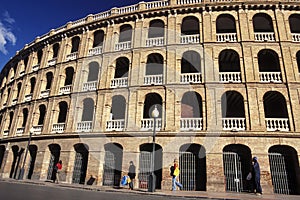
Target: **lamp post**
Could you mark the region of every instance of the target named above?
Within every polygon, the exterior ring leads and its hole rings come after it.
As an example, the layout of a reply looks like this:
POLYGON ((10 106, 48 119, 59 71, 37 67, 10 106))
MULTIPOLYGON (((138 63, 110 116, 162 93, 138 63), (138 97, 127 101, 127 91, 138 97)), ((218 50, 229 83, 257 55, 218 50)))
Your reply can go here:
POLYGON ((155 169, 155 145, 156 127, 156 120, 159 116, 159 112, 156 105, 155 106, 155 107, 151 114, 154 120, 153 127, 153 144, 152 151, 151 168, 151 174, 149 176, 148 186, 148 190, 149 192, 153 192, 155 191, 156 183, 156 178, 154 173, 155 169))
POLYGON ((25 154, 22 166, 20 170, 19 176, 18 179, 21 180, 23 179, 25 170, 25 165, 28 152, 31 140, 32 135, 34 131, 34 128, 32 127, 29 132, 29 136, 28 143, 27 145, 25 154))

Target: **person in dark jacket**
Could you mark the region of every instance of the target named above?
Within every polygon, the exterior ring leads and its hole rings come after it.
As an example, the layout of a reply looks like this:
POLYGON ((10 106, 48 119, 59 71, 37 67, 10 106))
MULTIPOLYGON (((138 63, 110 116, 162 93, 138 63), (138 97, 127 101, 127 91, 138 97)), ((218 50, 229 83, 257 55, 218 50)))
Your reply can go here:
POLYGON ((257 195, 261 195, 262 193, 262 189, 260 183, 260 168, 257 157, 253 157, 252 161, 253 163, 253 168, 252 173, 253 171, 253 177, 254 181, 255 191, 257 195))
POLYGON ((136 174, 136 168, 133 162, 134 161, 130 161, 130 167, 129 165, 128 175, 131 181, 129 183, 129 189, 132 190, 133 190, 134 184, 133 184, 136 174))

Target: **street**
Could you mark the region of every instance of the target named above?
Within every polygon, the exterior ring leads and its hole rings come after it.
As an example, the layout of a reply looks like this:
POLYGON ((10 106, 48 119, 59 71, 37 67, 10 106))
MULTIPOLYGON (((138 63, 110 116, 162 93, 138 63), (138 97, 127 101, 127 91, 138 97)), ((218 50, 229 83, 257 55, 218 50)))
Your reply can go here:
MULTIPOLYGON (((0 193, 1 199, 12 200, 23 200, 27 199, 34 200, 54 200, 52 199, 65 200, 116 200, 118 199, 123 200, 141 200, 139 199, 148 200, 163 200, 169 197, 161 196, 144 194, 133 194, 122 192, 93 191, 78 189, 59 187, 54 184, 40 186, 40 185, 23 184, 15 183, 4 182, 0 182, 0 193)), ((172 200, 186 199, 190 200, 195 198, 172 197, 172 200)))

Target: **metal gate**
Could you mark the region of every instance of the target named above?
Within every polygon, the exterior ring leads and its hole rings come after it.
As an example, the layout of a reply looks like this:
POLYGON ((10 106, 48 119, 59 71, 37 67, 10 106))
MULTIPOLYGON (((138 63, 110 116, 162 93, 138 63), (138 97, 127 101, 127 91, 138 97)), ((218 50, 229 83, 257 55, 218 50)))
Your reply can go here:
POLYGON ((82 168, 83 162, 83 157, 82 153, 78 152, 76 152, 75 160, 74 165, 73 175, 72 179, 72 183, 79 183, 77 184, 81 183, 82 168))
POLYGON ((53 175, 51 174, 53 174, 53 170, 55 159, 55 155, 53 154, 51 154, 50 159, 48 170, 47 177, 48 180, 51 180, 53 175))
POLYGON ((105 154, 104 174, 103 177, 103 185, 108 186, 113 186, 115 183, 115 156, 112 152, 108 151, 106 151, 105 154))
POLYGON ((243 191, 243 186, 242 181, 243 183, 242 177, 241 162, 240 157, 237 153, 231 152, 223 152, 223 156, 224 172, 226 183, 226 191, 232 191, 239 192, 243 191))
POLYGON ((271 174, 274 191, 274 193, 283 194, 295 194, 296 190, 295 185, 293 174, 291 174, 292 170, 289 170, 289 169, 288 165, 292 166, 292 164, 291 163, 287 164, 285 160, 285 156, 279 153, 269 153, 269 158, 271 174))
POLYGON ((196 181, 195 177, 196 172, 195 161, 195 156, 193 153, 189 152, 180 152, 179 167, 180 165, 180 181, 183 186, 183 190, 188 190, 186 191, 195 190, 196 188, 196 181))
POLYGON ((138 175, 139 181, 139 188, 147 189, 148 187, 148 178, 151 172, 151 162, 152 154, 151 152, 141 151, 140 154, 139 165, 140 167, 139 172, 139 177, 138 175))

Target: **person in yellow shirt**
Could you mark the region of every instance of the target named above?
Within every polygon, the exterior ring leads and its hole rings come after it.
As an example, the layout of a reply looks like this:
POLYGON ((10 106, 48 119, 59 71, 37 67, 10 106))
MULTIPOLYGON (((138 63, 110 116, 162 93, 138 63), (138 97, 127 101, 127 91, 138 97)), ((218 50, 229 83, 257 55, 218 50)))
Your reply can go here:
POLYGON ((174 163, 172 167, 171 168, 172 184, 172 191, 175 191, 176 190, 176 186, 178 186, 182 191, 183 187, 181 183, 179 182, 178 177, 180 173, 178 162, 178 160, 176 159, 174 159, 174 163))

